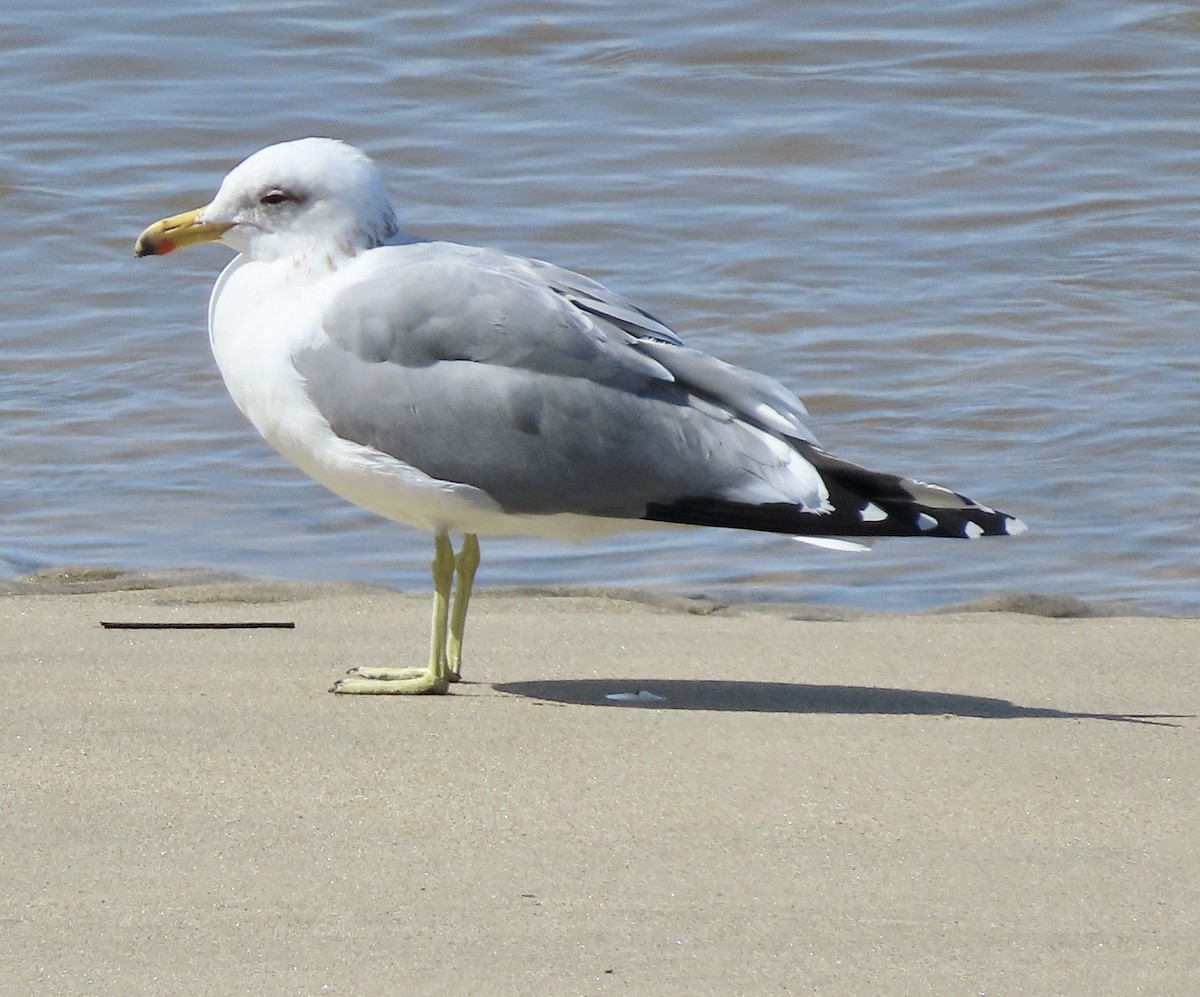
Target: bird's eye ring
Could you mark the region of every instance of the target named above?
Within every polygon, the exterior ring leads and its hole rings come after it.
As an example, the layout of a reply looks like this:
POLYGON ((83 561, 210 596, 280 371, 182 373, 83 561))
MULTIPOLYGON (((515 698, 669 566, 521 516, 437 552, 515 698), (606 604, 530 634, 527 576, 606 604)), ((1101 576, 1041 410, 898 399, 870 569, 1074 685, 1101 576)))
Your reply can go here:
POLYGON ((260 204, 271 206, 278 205, 295 199, 291 194, 278 188, 273 188, 262 195, 259 199, 260 204))

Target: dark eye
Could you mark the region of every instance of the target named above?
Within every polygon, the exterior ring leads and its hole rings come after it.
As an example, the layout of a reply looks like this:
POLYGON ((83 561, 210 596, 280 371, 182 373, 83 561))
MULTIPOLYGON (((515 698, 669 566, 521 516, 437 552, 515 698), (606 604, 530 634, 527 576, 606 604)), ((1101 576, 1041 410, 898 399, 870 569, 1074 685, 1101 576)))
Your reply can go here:
POLYGON ((287 202, 297 200, 294 196, 288 192, 277 188, 273 188, 262 195, 259 200, 261 204, 274 206, 287 202))

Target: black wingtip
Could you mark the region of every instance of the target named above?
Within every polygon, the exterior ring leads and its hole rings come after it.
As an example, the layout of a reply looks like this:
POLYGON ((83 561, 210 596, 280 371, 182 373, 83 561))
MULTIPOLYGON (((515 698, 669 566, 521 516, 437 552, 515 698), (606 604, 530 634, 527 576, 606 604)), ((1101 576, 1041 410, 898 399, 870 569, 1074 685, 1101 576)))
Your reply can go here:
POLYGON ((726 528, 800 536, 851 538, 923 536, 953 539, 974 539, 987 536, 1014 536, 1026 532, 1027 526, 1017 518, 974 504, 956 508, 936 508, 887 499, 843 501, 824 512, 809 511, 787 503, 749 504, 713 498, 685 498, 669 503, 650 503, 643 517, 649 521, 681 525, 726 528))

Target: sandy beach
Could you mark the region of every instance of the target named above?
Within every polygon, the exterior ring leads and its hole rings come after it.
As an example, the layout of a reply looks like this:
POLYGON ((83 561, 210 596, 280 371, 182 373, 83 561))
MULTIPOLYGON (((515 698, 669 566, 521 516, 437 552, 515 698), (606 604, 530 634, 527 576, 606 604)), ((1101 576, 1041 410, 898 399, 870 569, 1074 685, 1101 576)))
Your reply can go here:
MULTIPOLYGON (((354 586, 308 586, 81 572, 7 582, 0 597, 4 697, 0 989, 5 994, 1182 994, 1200 991, 1200 719, 1200 620, 988 612, 892 617, 586 594, 480 592, 470 620, 465 681, 444 698, 336 697, 326 690, 351 665, 423 662, 428 597, 354 586), (110 630, 100 622, 293 622, 294 629, 110 630)), ((1009 608, 1077 612, 1035 600, 1009 608)))

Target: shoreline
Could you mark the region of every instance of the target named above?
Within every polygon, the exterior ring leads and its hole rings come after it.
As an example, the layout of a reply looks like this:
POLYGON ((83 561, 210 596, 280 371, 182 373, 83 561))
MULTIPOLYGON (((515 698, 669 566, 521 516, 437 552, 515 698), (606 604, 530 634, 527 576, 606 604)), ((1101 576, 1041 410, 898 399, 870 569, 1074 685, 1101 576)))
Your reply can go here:
MULTIPOLYGON (((491 586, 480 584, 474 593, 492 598, 596 598, 623 601, 691 615, 763 615, 798 620, 851 621, 981 613, 1004 613, 1054 619, 1127 618, 1152 619, 1200 619, 1200 615, 1143 610, 1126 602, 1089 601, 1072 596, 1032 592, 1007 592, 910 611, 899 611, 766 599, 723 598, 709 593, 685 594, 667 589, 612 586, 491 586)), ((225 586, 244 593, 246 600, 333 592, 385 593, 408 597, 428 595, 425 589, 409 592, 374 583, 342 580, 308 581, 260 578, 200 568, 165 570, 128 569, 98 565, 54 566, 0 581, 0 598, 17 595, 58 594, 65 595, 122 591, 149 591, 200 586, 225 586)))
POLYGON ((654 604, 595 594, 480 591, 468 625, 464 681, 444 697, 332 696, 328 684, 352 664, 417 662, 426 651, 429 597, 366 586, 183 580, 81 570, 0 586, 0 674, 4 679, 0 834, 14 844, 4 860, 5 930, 0 940, 0 990, 22 993, 150 994, 251 993, 693 993, 784 992, 1190 993, 1200 976, 1200 840, 1192 790, 1200 781, 1200 620, 1146 617, 1057 618, 997 611, 800 619, 759 606, 725 610, 686 600, 654 604), (102 630, 100 620, 295 622, 295 630, 102 630))

